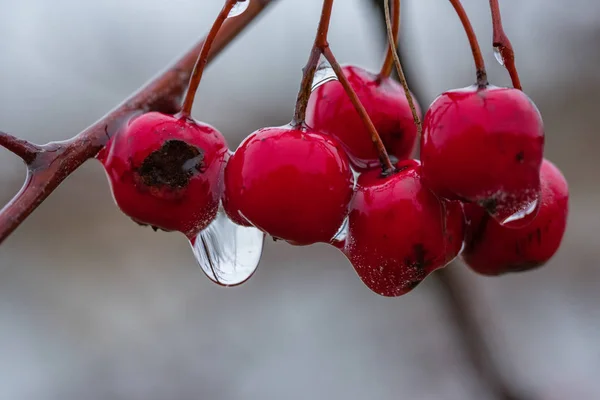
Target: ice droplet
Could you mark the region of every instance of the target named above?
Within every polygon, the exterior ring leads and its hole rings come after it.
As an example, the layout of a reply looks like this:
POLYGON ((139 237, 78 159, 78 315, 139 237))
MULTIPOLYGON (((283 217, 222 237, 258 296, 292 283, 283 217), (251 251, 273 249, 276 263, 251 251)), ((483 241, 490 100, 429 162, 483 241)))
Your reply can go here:
POLYGON ((345 245, 348 236, 349 230, 349 219, 350 218, 346 217, 343 222, 342 225, 331 241, 331 244, 339 249, 342 249, 345 245))
POLYGON ((499 47, 496 47, 495 45, 493 52, 494 50, 494 55, 496 59, 501 66, 504 66, 505 62, 499 47))
POLYGON ((253 275, 260 261, 264 242, 264 233, 253 227, 244 227, 233 223, 221 208, 214 221, 190 241, 195 258, 207 277, 217 284, 224 286, 234 286, 244 283, 253 275))
POLYGON ((311 90, 313 91, 320 86, 330 81, 337 80, 337 77, 333 69, 327 60, 322 56, 321 56, 313 79, 312 86, 311 90))
POLYGON ((242 14, 242 13, 246 11, 251 1, 247 0, 238 0, 237 2, 230 11, 228 15, 228 18, 235 17, 242 14))
POLYGON ((531 222, 529 217, 535 217, 535 213, 538 208, 538 200, 536 199, 530 203, 520 210, 501 221, 498 222, 504 226, 513 227, 517 228, 526 225, 531 222))

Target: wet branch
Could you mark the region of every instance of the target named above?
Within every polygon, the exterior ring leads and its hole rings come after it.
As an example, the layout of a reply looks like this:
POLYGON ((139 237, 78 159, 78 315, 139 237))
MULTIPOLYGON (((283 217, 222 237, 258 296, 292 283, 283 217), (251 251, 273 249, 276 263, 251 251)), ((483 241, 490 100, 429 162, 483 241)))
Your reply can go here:
MULTIPOLYGON (((178 109, 184 92, 204 41, 202 39, 176 62, 99 120, 74 137, 63 142, 52 142, 42 146, 38 146, 4 133, 0 133, 0 144, 23 159, 27 165, 28 171, 26 180, 22 188, 0 212, 0 245, 60 184, 63 180, 89 159, 94 157, 104 146, 117 127, 120 121, 136 113, 151 111, 173 112, 178 109)), ((242 31, 274 0, 248 0, 250 4, 245 12, 239 16, 227 20, 215 39, 209 58, 209 62, 242 31)))

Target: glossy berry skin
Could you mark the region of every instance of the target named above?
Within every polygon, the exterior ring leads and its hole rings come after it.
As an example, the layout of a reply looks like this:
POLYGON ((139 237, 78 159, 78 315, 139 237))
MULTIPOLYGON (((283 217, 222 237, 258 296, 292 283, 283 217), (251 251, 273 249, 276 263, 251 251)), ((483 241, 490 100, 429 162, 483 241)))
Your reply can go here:
POLYGON ((235 222, 253 225, 275 238, 282 239, 297 245, 305 245, 320 242, 329 242, 343 223, 352 194, 353 178, 347 157, 335 140, 308 128, 285 126, 260 129, 246 138, 230 159, 225 171, 225 189, 223 205, 228 216, 235 222))
POLYGON ((544 134, 542 119, 534 103, 520 90, 489 86, 480 90, 475 86, 444 93, 435 100, 424 117, 421 147, 421 158, 423 165, 423 177, 427 186, 440 196, 450 199, 457 199, 482 205, 497 220, 502 221, 527 208, 536 200, 539 192, 539 172, 543 156, 544 134))
POLYGON ((348 236, 343 251, 354 267, 362 281, 373 291, 383 296, 393 297, 402 295, 413 289, 433 271, 443 267, 457 256, 463 244, 464 232, 464 216, 460 202, 440 200, 432 192, 422 185, 420 177, 421 167, 418 161, 409 160, 396 164, 399 172, 387 177, 381 177, 380 170, 363 173, 358 180, 355 194, 350 207, 348 236))
MULTIPOLYGON (((357 66, 344 66, 344 73, 373 122, 389 154, 400 160, 407 159, 412 153, 417 135, 417 130, 407 98, 401 85, 391 78, 382 78, 357 66)), ((333 136, 344 146, 354 168, 359 171, 379 168, 380 164, 377 152, 370 138, 370 134, 340 83, 334 80, 323 84, 313 91, 308 103, 306 118, 307 124, 315 129, 333 136)), ((420 117, 421 112, 415 99, 417 111, 420 117)))
POLYGON ((99 157, 104 166, 110 182, 114 198, 120 209, 135 221, 143 225, 149 225, 167 231, 180 231, 190 238, 209 225, 216 216, 223 186, 222 175, 228 155, 228 149, 224 138, 215 128, 188 118, 154 112, 149 112, 129 120, 110 141, 99 157))
POLYGON ((538 215, 526 226, 517 230, 502 226, 488 216, 482 208, 474 204, 465 204, 465 212, 468 223, 468 230, 466 243, 462 258, 474 271, 484 275, 497 275, 534 269, 545 263, 557 252, 563 237, 567 224, 569 195, 567 182, 561 172, 550 161, 544 160, 541 169, 541 192, 538 215))

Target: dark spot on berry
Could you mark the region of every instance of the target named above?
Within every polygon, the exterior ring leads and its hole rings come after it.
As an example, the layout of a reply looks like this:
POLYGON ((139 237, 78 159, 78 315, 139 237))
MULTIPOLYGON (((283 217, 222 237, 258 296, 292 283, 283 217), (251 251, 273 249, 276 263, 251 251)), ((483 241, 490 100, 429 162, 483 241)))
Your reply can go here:
POLYGON ((528 243, 531 243, 533 240, 533 233, 529 233, 528 236, 528 243))
POLYGON ((542 243, 542 232, 541 228, 537 228, 536 230, 536 234, 538 245, 541 245, 542 243))
POLYGON ((521 163, 525 162, 524 161, 525 156, 523 151, 520 151, 520 152, 516 154, 515 159, 517 162, 521 163))
POLYGON ((421 271, 432 265, 432 261, 427 259, 427 253, 428 253, 423 244, 420 243, 413 245, 413 250, 412 255, 405 258, 405 264, 410 267, 421 271))
POLYGON ((497 200, 494 198, 488 198, 490 199, 481 200, 479 203, 480 206, 485 209, 488 213, 494 215, 497 211, 497 200))
POLYGON ((405 288, 405 289, 410 290, 411 290, 417 287, 422 281, 420 280, 414 280, 406 283, 405 288))
POLYGON ((140 178, 144 185, 153 187, 160 186, 167 186, 174 189, 185 188, 192 177, 198 173, 203 172, 204 167, 204 151, 181 140, 168 140, 163 144, 161 148, 151 153, 144 161, 137 171, 140 178))

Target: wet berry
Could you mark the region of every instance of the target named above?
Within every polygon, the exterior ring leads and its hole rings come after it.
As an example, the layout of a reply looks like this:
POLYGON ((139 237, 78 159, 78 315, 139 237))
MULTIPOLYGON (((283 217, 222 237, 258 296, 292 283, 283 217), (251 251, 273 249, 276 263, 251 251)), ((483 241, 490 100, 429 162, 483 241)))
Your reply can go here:
POLYGON ((444 93, 433 102, 424 118, 421 154, 424 181, 429 188, 442 197, 477 203, 482 206, 495 218, 501 222, 518 213, 522 213, 536 201, 539 191, 539 172, 543 156, 544 134, 541 116, 532 101, 520 90, 488 86, 482 89, 475 86, 444 93))
POLYGON ((569 196, 567 183, 560 170, 549 161, 544 160, 541 170, 541 194, 538 214, 527 226, 517 229, 502 226, 488 216, 482 208, 472 204, 465 205, 465 212, 468 223, 468 229, 465 249, 462 255, 463 260, 476 272, 486 275, 496 275, 533 269, 546 263, 558 250, 566 228, 568 213, 568 200, 569 196))
POLYGON ((134 118, 126 123, 112 139, 99 157, 103 163, 110 182, 114 198, 120 209, 138 223, 169 231, 180 231, 190 238, 209 225, 216 215, 222 191, 222 175, 228 152, 226 143, 222 135, 213 127, 187 118, 154 112, 150 112, 134 118))
POLYGON ((335 140, 308 128, 285 126, 260 129, 246 138, 230 159, 225 171, 225 190, 223 205, 229 217, 234 221, 252 225, 276 238, 286 240, 294 244, 305 245, 317 242, 329 242, 338 230, 347 214, 347 207, 352 195, 353 178, 347 157, 335 140))
MULTIPOLYGON (((402 86, 391 78, 382 78, 359 67, 346 65, 343 69, 344 73, 373 122, 389 154, 401 161, 410 157, 416 140, 417 131, 409 105, 402 86)), ((308 125, 337 139, 344 146, 354 168, 360 171, 380 167, 378 154, 372 142, 368 131, 339 81, 330 81, 319 86, 311 95, 308 105, 306 119, 308 125)))
POLYGON ((400 296, 412 290, 432 272, 444 266, 457 256, 463 244, 464 228, 464 219, 461 203, 454 201, 440 200, 428 189, 422 185, 420 177, 421 167, 418 161, 410 160, 397 164, 399 172, 387 177, 382 177, 380 171, 370 171, 362 174, 358 180, 355 195, 350 206, 348 235, 343 251, 351 262, 362 281, 373 291, 384 296, 400 296))

